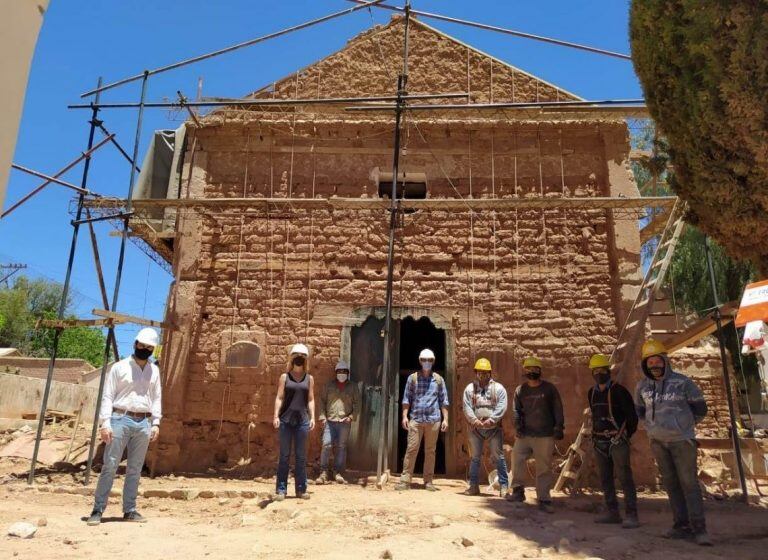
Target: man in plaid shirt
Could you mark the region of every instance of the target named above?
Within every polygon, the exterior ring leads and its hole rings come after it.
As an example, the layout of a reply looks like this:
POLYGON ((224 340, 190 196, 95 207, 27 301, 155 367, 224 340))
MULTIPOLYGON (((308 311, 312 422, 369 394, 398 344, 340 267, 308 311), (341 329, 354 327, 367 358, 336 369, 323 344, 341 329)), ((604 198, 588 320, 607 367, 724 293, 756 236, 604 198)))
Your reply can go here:
POLYGON ((449 403, 444 379, 432 370, 435 360, 434 352, 426 348, 420 354, 421 371, 409 375, 402 401, 402 427, 408 431, 408 441, 403 463, 403 471, 396 490, 405 490, 409 489, 413 469, 423 436, 425 443, 423 475, 426 491, 438 491, 433 482, 436 448, 439 432, 445 432, 448 427, 448 409, 449 403))

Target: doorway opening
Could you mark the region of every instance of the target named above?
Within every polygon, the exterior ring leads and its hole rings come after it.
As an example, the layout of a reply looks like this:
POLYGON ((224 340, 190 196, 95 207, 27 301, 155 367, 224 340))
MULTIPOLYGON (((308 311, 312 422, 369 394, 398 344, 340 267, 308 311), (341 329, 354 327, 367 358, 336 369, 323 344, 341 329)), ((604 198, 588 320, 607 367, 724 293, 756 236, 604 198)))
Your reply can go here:
MULTIPOLYGON (((401 427, 400 420, 401 416, 399 412, 408 377, 412 373, 420 369, 418 358, 419 354, 423 349, 428 348, 434 352, 436 360, 434 370, 442 375, 445 380, 446 354, 445 330, 436 328, 429 318, 423 317, 417 320, 411 317, 406 317, 400 321, 399 336, 399 384, 397 396, 398 409, 397 434, 397 472, 402 472, 403 460, 407 444, 408 432, 401 427)), ((435 474, 446 474, 446 433, 440 432, 438 439, 436 451, 435 474)), ((414 467, 414 475, 423 473, 424 451, 424 445, 423 440, 414 467)), ((450 390, 446 385, 446 390, 450 396, 450 390)))

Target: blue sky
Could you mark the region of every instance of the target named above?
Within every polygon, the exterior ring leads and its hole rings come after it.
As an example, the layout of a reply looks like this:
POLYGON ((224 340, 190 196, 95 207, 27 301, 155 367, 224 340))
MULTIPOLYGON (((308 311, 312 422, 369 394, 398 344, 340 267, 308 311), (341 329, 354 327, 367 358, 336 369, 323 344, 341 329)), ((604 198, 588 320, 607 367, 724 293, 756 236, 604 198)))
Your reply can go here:
MULTIPOLYGON (((201 0, 91 0, 87 2, 53 0, 44 21, 33 60, 14 162, 52 174, 86 149, 88 111, 67 110, 66 105, 79 101, 79 94, 93 87, 100 74, 108 82, 300 23, 350 6, 342 0, 219 1, 201 0)), ((204 96, 240 96, 344 47, 346 40, 372 25, 389 21, 389 11, 362 11, 258 45, 150 78, 147 100, 175 99, 177 89, 192 97, 202 76, 204 96)), ((495 0, 413 0, 414 8, 628 53, 628 0, 550 0, 546 2, 495 0)), ((588 99, 634 98, 643 96, 630 62, 452 24, 425 20, 435 27, 501 59, 588 99)), ((52 185, 0 222, 0 263, 19 262, 29 265, 28 275, 63 281, 71 234, 71 193, 67 189, 52 185)), ((118 307, 121 312, 161 319, 171 277, 129 242, 118 307)), ((81 232, 71 285, 79 316, 88 317, 92 308, 102 307, 86 228, 81 232)), ((130 167, 111 146, 105 146, 94 156, 88 187, 105 195, 126 196, 130 167)), ((115 228, 103 222, 96 225, 110 301, 120 240, 108 234, 115 228)), ((134 110, 102 111, 104 124, 130 153, 135 131, 134 110)), ((184 115, 158 109, 146 113, 140 149, 141 162, 152 130, 178 126, 184 115)), ((13 170, 9 183, 6 208, 40 182, 13 170)), ((136 101, 140 90, 135 83, 105 93, 101 101, 136 101)), ((117 328, 121 353, 129 351, 135 327, 128 325, 117 328)), ((79 185, 81 170, 78 166, 63 177, 79 185)))

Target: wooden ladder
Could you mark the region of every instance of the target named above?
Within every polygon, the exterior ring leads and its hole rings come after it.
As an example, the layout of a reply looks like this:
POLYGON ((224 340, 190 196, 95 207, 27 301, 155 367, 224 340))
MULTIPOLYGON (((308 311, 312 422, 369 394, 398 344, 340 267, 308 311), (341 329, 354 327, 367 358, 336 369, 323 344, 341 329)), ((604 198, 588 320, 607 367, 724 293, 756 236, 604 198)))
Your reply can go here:
MULTIPOLYGON (((627 368, 622 367, 625 362, 630 364, 634 362, 634 355, 645 335, 645 327, 657 295, 663 283, 674 253, 675 248, 684 229, 685 203, 678 199, 670 213, 664 229, 661 234, 652 259, 634 302, 619 333, 616 344, 610 358, 616 381, 621 381, 627 368)), ((589 462, 585 458, 592 452, 586 447, 591 440, 591 421, 589 408, 585 412, 585 417, 574 444, 569 447, 566 457, 554 488, 557 491, 562 491, 569 479, 571 494, 577 493, 589 462)))

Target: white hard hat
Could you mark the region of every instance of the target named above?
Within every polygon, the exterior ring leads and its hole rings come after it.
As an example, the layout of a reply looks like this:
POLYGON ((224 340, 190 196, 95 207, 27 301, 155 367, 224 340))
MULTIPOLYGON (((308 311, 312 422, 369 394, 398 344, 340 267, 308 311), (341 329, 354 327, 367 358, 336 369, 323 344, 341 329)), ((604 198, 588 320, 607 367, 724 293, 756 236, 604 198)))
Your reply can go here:
POLYGON ((290 354, 302 354, 305 356, 309 356, 309 350, 307 346, 301 343, 295 343, 291 349, 290 354))
POLYGON ((159 336, 156 330, 152 328, 142 328, 136 336, 135 341, 150 346, 154 347, 158 346, 159 342, 159 336))
POLYGON ((423 349, 425 350, 422 350, 419 356, 419 360, 426 359, 430 359, 435 360, 435 356, 432 350, 428 349, 423 349))
POLYGON ((339 360, 336 365, 335 367, 335 371, 343 370, 347 370, 348 371, 350 369, 348 364, 343 360, 339 360))

